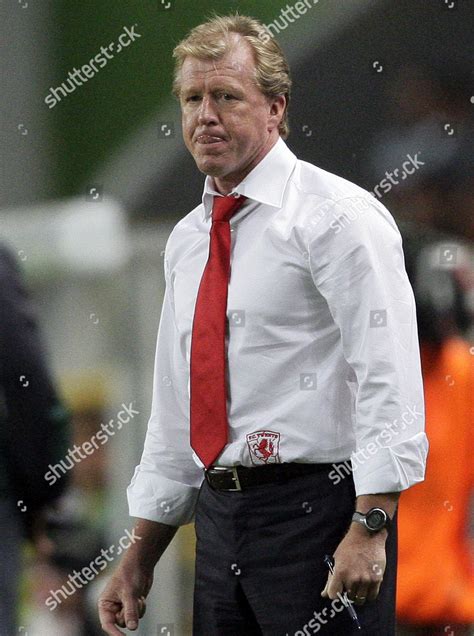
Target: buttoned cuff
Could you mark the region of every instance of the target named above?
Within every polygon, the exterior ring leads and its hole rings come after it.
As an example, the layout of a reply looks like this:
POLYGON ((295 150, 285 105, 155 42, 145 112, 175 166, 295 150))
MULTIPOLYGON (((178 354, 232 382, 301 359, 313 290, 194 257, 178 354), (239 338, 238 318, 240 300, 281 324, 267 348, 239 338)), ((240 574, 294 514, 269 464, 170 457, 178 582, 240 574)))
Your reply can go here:
POLYGON ((145 468, 139 465, 136 468, 130 484, 127 489, 127 497, 130 516, 158 522, 173 526, 185 525, 194 521, 195 509, 199 493, 199 487, 189 485, 172 480, 145 468))
POLYGON ((411 438, 389 447, 378 447, 374 454, 362 459, 357 452, 352 453, 351 458, 356 495, 376 494, 402 491, 424 480, 428 447, 428 440, 424 432, 420 432, 411 438))

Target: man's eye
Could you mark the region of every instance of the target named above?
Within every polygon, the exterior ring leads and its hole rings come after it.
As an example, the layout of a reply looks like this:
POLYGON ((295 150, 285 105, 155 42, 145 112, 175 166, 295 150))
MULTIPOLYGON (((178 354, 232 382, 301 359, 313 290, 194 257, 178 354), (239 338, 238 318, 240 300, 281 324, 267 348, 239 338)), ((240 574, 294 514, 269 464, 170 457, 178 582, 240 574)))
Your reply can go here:
POLYGON ((219 96, 221 98, 225 101, 230 101, 236 98, 231 94, 229 93, 220 93, 219 96))
POLYGON ((200 98, 200 96, 198 95, 190 95, 192 96, 188 96, 186 99, 187 102, 195 102, 199 100, 200 98))

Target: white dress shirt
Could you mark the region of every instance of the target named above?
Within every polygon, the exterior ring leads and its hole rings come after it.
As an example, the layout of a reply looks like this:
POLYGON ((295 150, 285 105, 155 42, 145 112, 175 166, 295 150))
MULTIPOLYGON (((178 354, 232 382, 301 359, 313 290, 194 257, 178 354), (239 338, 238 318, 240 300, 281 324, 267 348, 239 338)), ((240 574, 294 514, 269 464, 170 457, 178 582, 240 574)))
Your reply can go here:
MULTIPOLYGON (((405 270, 400 233, 389 211, 366 191, 344 179, 296 158, 281 138, 264 158, 232 192, 249 198, 231 219, 231 273, 228 294, 227 365, 229 440, 215 465, 226 466, 289 462, 330 463, 351 460, 357 495, 399 491, 423 480, 428 443, 424 431, 424 402, 414 298, 405 270)), ((157 339, 152 406, 142 458, 127 491, 130 515, 177 526, 192 521, 203 474, 202 464, 189 445, 189 371, 192 324, 198 287, 208 256, 213 196, 218 196, 211 177, 206 177, 202 203, 177 223, 168 239, 165 252, 166 287, 157 339)), ((331 475, 335 483, 347 475, 339 469, 331 475)))

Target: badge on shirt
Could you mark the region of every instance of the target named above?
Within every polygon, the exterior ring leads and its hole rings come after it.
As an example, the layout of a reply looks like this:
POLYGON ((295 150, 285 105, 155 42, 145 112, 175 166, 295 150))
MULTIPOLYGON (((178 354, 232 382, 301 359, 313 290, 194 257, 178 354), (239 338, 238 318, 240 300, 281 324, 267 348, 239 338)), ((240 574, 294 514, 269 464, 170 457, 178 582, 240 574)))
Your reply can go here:
POLYGON ((255 465, 267 464, 280 462, 279 449, 280 433, 264 430, 251 433, 246 436, 248 446, 252 463, 255 465))

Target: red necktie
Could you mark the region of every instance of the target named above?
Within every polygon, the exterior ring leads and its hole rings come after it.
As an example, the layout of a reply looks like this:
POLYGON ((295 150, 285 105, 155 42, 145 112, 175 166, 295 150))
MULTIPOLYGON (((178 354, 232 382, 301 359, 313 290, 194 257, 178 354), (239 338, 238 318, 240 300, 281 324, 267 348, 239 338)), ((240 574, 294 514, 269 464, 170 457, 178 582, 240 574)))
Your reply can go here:
POLYGON ((201 280, 197 296, 192 331, 190 366, 190 445, 207 468, 214 462, 227 443, 228 435, 225 343, 227 299, 230 270, 230 250, 231 240, 229 219, 243 203, 246 197, 224 196, 226 197, 214 197, 210 238, 209 256, 201 280))

